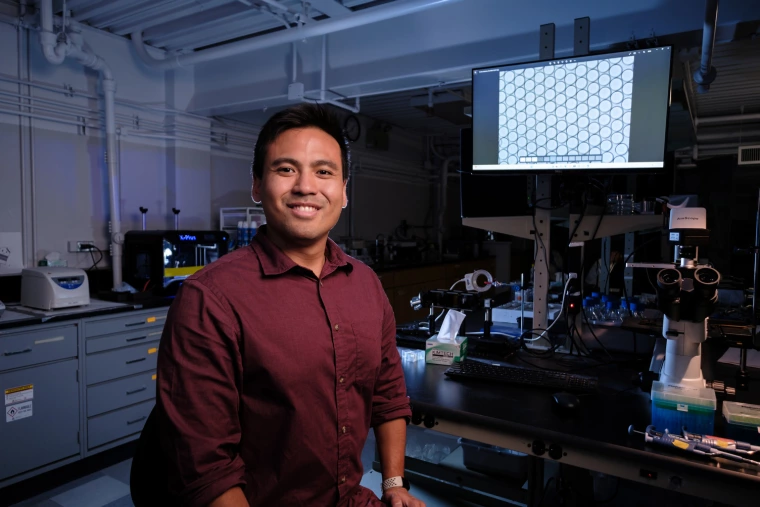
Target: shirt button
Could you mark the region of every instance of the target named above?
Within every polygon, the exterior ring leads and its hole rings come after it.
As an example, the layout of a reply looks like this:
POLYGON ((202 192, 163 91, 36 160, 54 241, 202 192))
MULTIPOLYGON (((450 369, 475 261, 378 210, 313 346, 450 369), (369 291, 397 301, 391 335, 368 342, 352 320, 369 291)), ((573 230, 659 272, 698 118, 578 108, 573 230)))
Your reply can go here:
POLYGON ((334 328, 337 332, 339 329, 339 325, 337 324, 335 324, 334 328))
POLYGON ((345 483, 346 481, 346 477, 344 476, 342 476, 340 480, 341 483, 345 483))
POLYGON ((345 426, 342 427, 342 432, 345 434, 347 430, 345 426))
POLYGON ((345 381, 344 377, 340 377, 339 381, 341 384, 344 383, 344 379, 345 381))

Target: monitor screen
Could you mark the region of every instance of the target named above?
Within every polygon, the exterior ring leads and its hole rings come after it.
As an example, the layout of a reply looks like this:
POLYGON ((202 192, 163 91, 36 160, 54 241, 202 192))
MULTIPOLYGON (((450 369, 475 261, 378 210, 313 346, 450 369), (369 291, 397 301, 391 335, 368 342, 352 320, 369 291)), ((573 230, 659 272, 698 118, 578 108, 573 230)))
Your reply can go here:
POLYGON ((668 46, 655 48, 477 69, 473 69, 473 171, 501 171, 505 172, 647 170, 664 168, 668 108, 669 104, 672 48, 668 46))

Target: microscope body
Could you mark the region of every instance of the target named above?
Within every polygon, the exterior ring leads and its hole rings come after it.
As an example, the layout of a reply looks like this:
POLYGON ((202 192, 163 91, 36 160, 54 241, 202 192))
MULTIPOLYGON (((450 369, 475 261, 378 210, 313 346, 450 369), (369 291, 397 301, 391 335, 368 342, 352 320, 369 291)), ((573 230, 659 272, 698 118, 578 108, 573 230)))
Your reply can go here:
POLYGON ((698 265, 699 246, 706 246, 709 242, 709 231, 706 227, 706 212, 704 208, 671 208, 669 239, 675 246, 675 267, 663 269, 657 274, 657 287, 659 309, 664 313, 662 335, 667 340, 665 360, 660 375, 660 382, 704 389, 705 383, 701 366, 701 345, 707 338, 708 320, 713 311, 718 298, 717 288, 720 281, 720 273, 712 267, 698 265))

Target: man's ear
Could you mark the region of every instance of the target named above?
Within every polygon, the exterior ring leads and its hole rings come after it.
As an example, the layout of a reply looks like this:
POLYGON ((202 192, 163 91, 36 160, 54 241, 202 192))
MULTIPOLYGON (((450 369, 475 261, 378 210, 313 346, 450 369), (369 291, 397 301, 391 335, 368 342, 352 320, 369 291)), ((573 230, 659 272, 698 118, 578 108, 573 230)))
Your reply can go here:
POLYGON ((253 179, 251 194, 252 198, 255 203, 261 203, 261 179, 254 176, 253 179))
POLYGON ((342 207, 344 208, 346 207, 348 203, 347 190, 347 186, 348 180, 346 180, 344 181, 343 192, 343 202, 342 207))

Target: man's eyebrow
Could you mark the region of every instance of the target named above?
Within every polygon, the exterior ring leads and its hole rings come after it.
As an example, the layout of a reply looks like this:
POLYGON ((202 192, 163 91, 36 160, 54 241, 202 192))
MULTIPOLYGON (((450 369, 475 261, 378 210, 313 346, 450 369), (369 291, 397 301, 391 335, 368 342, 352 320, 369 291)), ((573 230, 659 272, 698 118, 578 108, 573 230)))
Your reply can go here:
POLYGON ((327 166, 334 170, 337 170, 338 168, 336 163, 330 160, 322 159, 312 162, 311 165, 312 167, 327 166))
POLYGON ((271 166, 275 166, 283 164, 288 164, 300 167, 300 163, 296 160, 291 158, 285 157, 281 157, 271 162, 271 166))

